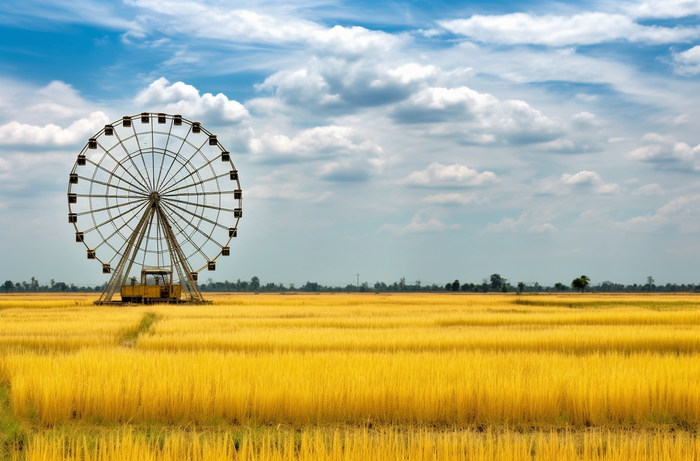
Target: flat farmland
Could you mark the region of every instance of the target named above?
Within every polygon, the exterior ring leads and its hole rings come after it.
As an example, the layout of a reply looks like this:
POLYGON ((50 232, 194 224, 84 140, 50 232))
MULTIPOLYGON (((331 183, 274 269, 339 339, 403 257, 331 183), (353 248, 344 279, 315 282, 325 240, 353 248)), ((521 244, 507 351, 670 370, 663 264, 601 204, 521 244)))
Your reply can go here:
POLYGON ((0 295, 0 451, 5 459, 47 460, 176 459, 305 460, 657 460, 696 460, 700 458, 700 295, 641 295, 543 294, 538 295, 406 294, 297 294, 210 294, 214 305, 95 307, 89 295, 0 295))

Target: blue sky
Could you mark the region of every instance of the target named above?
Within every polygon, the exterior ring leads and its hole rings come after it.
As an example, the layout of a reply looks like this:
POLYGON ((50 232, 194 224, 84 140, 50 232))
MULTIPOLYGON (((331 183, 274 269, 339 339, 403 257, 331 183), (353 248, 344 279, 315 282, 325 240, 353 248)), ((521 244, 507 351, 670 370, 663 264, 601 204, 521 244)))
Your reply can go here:
POLYGON ((85 259, 66 220, 66 182, 76 156, 89 137, 109 121, 146 110, 176 112, 201 121, 232 152, 245 193, 245 213, 231 257, 207 275, 217 280, 258 277, 264 281, 347 285, 359 271, 361 281, 417 280, 440 283, 455 279, 478 282, 496 272, 513 282, 566 283, 583 273, 598 282, 644 283, 650 274, 659 282, 699 283, 700 228, 700 99, 700 1, 576 2, 333 2, 128 0, 123 2, 8 0, 0 13, 0 280, 57 279, 84 285, 104 282, 99 265, 85 259))

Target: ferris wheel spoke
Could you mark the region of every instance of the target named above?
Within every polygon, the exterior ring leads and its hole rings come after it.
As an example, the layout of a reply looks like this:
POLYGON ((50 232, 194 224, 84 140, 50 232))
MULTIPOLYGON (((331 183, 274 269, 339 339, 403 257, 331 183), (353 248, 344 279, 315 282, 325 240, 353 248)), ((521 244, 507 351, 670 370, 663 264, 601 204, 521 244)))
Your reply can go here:
MULTIPOLYGON (((96 246, 95 250, 99 249, 103 244, 107 244, 115 253, 112 257, 108 262, 111 263, 117 256, 121 256, 125 247, 128 243, 130 239, 129 238, 125 238, 118 250, 108 241, 117 234, 123 229, 128 226, 129 222, 133 221, 134 218, 140 217, 139 213, 135 213, 130 219, 126 221, 118 228, 113 231, 109 236, 105 238, 103 236, 103 242, 96 246)), ((132 230, 132 234, 136 231, 129 226, 129 229, 132 230)))
POLYGON ((135 200, 119 204, 116 204, 98 209, 93 209, 88 211, 77 213, 76 212, 77 216, 80 216, 95 213, 106 211, 121 207, 130 205, 136 203, 147 203, 147 201, 144 197, 144 199, 135 200))
POLYGON ((188 192, 173 194, 168 193, 168 194, 164 195, 169 198, 171 197, 184 196, 201 196, 216 195, 229 194, 233 194, 237 191, 231 190, 224 190, 226 191, 210 192, 188 192))
MULTIPOLYGON (((125 167, 123 163, 115 158, 112 154, 110 149, 105 149, 105 147, 98 143, 98 144, 102 149, 115 163, 118 166, 126 173, 137 182, 144 191, 147 191, 147 187, 144 186, 139 180, 129 169, 125 167)), ((129 154, 115 130, 116 139, 118 139, 119 143, 122 147, 127 155, 128 157, 129 154)), ((137 166, 132 162, 132 163, 141 177, 142 181, 144 179, 139 170, 137 166)), ((91 161, 93 164, 95 163, 91 161)))
MULTIPOLYGON (((110 195, 88 194, 76 194, 76 197, 93 198, 97 199, 98 198, 129 199, 133 199, 135 195, 110 195)), ((146 199, 145 195, 143 199, 146 199)))
POLYGON ((192 202, 174 199, 168 197, 161 198, 167 202, 173 202, 181 204, 186 204, 193 205, 199 207, 211 209, 221 211, 229 212, 233 213, 235 211, 233 209, 221 207, 215 207, 217 206, 203 204, 192 202))
MULTIPOLYGON (((132 217, 124 222, 121 226, 115 229, 110 235, 103 239, 103 241, 94 248, 97 249, 101 247, 105 243, 113 249, 112 245, 108 243, 110 239, 116 235, 127 226, 135 218, 139 216, 139 213, 135 213, 132 217)), ((115 257, 120 254, 121 250, 126 242, 129 240, 125 238, 123 243, 119 250, 115 250, 115 257)), ((133 231, 129 225, 129 229, 133 231)))
POLYGON ((80 175, 79 178, 94 184, 104 185, 108 189, 111 187, 117 189, 123 190, 138 195, 147 196, 143 192, 130 189, 114 184, 108 183, 92 178, 85 177, 80 175))
MULTIPOLYGON (((168 147, 172 131, 173 123, 172 118, 170 121, 170 125, 168 131, 168 132, 163 150, 164 154, 168 151, 168 147)), ((154 190, 158 190, 160 184, 161 178, 163 171, 163 160, 161 160, 161 166, 159 169, 158 178, 155 183, 155 187, 154 190)), ((167 173, 166 176, 167 178, 167 173)))
MULTIPOLYGON (((194 247, 196 251, 200 253, 206 261, 209 261, 209 257, 205 254, 199 245, 191 238, 191 234, 187 234, 187 233, 179 224, 177 220, 172 219, 168 222, 172 222, 174 226, 178 229, 179 233, 184 237, 185 241, 190 243, 194 247)), ((160 207, 164 214, 173 214, 178 217, 183 221, 181 222, 189 223, 189 220, 186 219, 181 215, 173 210, 168 210, 167 205, 160 207)), ((212 241, 218 245, 218 242, 203 232, 199 228, 198 227, 190 225, 193 229, 212 241)))
MULTIPOLYGON (((123 177, 116 175, 114 171, 110 171, 101 165, 91 160, 87 161, 106 173, 111 177, 113 177, 123 182, 136 189, 141 190, 144 194, 148 193, 146 189, 140 184, 134 184, 131 182, 124 179, 123 177)), ((116 163, 120 165, 119 162, 116 163)))
MULTIPOLYGON (((192 129, 190 125, 190 128, 186 134, 184 138, 182 138, 182 142, 174 156, 172 156, 172 161, 169 166, 167 171, 163 178, 164 182, 168 177, 171 170, 176 160, 180 155, 180 153, 187 142, 187 138, 188 138, 190 133, 192 133, 192 129)), ((157 185, 157 190, 160 190, 162 186, 160 182, 157 185)))
POLYGON ((181 219, 182 219, 186 226, 188 226, 192 228, 203 236, 212 241, 221 247, 223 247, 213 236, 213 232, 215 227, 220 227, 224 229, 228 230, 228 228, 214 221, 199 215, 193 213, 188 210, 184 209, 172 204, 164 204, 170 211, 181 219), (191 219, 187 219, 172 208, 173 207, 213 225, 212 231, 208 234, 200 229, 199 226, 193 224, 191 219))
MULTIPOLYGON (((141 172, 140 168, 136 164, 134 160, 132 155, 124 144, 123 141, 119 135, 117 130, 114 130, 114 134, 119 143, 130 162, 140 177, 143 182, 139 184, 146 187, 144 188, 148 191, 148 182, 141 172)), ((122 164, 122 162, 118 161, 112 157, 119 165, 133 177, 133 176, 122 164)), ((136 133, 135 136, 137 138, 136 133)))
MULTIPOLYGON (((141 146, 136 129, 135 124, 132 123, 132 129, 134 133, 134 138, 136 142, 138 150, 142 155, 138 155, 141 159, 147 179, 147 183, 150 187, 150 190, 153 190, 153 186, 144 157, 144 152, 141 146)), ((148 118, 152 121, 151 117, 148 118)))
MULTIPOLYGON (((166 206, 178 209, 192 216, 192 217, 200 219, 208 223, 221 228, 222 229, 228 230, 229 228, 217 222, 192 212, 175 204, 163 202, 166 206)), ((188 225, 194 228, 198 228, 191 223, 191 219, 186 219, 188 225)), ((182 215, 177 215, 180 216, 182 219, 182 215)))
MULTIPOLYGON (((169 188, 174 186, 186 179, 190 177, 198 171, 195 170, 188 175, 178 180, 174 184, 169 184, 175 179, 175 175, 163 184, 159 189, 164 188, 164 190, 168 190, 169 188)), ((201 154, 201 150, 204 146, 208 144, 208 139, 202 143, 199 148, 197 148, 190 158, 188 158, 184 164, 189 165, 193 158, 199 153, 201 154)))
MULTIPOLYGON (((133 214, 136 216, 142 209, 147 207, 148 203, 147 202, 140 205, 135 206, 107 220, 102 222, 83 232, 85 234, 91 232, 95 230, 99 230, 99 228, 107 224, 111 223, 117 219, 122 217, 134 211, 135 210, 139 210, 133 214)), ((128 221, 132 221, 133 217, 128 220, 128 221)))
MULTIPOLYGON (((168 189, 161 192, 161 195, 168 195, 172 192, 181 190, 203 184, 210 181, 217 180, 221 178, 229 175, 229 172, 223 174, 206 178, 197 182, 193 183, 174 189, 168 189)), ((174 183, 171 187, 175 185, 174 183)))

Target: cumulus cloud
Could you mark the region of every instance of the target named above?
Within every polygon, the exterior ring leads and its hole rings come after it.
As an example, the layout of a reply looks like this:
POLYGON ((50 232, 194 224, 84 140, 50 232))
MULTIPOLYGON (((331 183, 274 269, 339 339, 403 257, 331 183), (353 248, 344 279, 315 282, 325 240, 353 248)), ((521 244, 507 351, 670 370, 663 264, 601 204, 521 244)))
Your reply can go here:
POLYGON ((695 75, 700 73, 700 45, 699 45, 679 53, 674 53, 673 56, 674 69, 676 73, 684 75, 695 75))
POLYGON ((645 26, 636 23, 627 15, 598 12, 591 12, 567 16, 558 16, 550 15, 538 16, 528 13, 515 13, 489 16, 475 15, 467 19, 444 20, 438 22, 442 27, 456 34, 464 35, 481 42, 505 44, 532 44, 553 46, 586 45, 615 41, 625 41, 655 43, 675 43, 688 41, 700 37, 700 29, 683 27, 672 28, 656 26, 645 26))
POLYGON ((285 135, 264 133, 260 138, 252 138, 249 143, 249 149, 260 161, 272 163, 292 163, 334 158, 340 156, 349 156, 353 157, 364 156, 378 157, 383 154, 382 148, 373 142, 362 138, 357 132, 350 127, 331 125, 302 130, 295 136, 291 138, 285 135))
POLYGON ((525 232, 533 234, 541 234, 550 233, 556 231, 555 226, 550 221, 552 217, 549 213, 535 213, 526 211, 522 213, 518 219, 510 217, 504 217, 497 223, 489 222, 483 231, 489 233, 521 232, 525 232))
POLYGON ((411 186, 424 187, 445 187, 454 188, 469 187, 487 185, 495 182, 499 179, 493 172, 487 171, 480 173, 476 170, 460 164, 446 165, 436 162, 432 162, 425 170, 415 171, 410 174, 403 180, 403 184, 411 186))
POLYGON ((210 93, 200 94, 198 90, 193 86, 180 82, 172 84, 166 79, 161 77, 139 92, 133 102, 137 105, 158 112, 163 111, 171 113, 179 113, 191 118, 197 118, 217 120, 224 120, 230 122, 239 122, 249 117, 247 109, 235 100, 229 100, 224 94, 220 93, 215 96, 210 93))
POLYGON ((678 227, 681 232, 697 232, 700 228, 700 195, 690 195, 677 197, 656 210, 656 212, 641 216, 634 217, 623 223, 619 223, 618 226, 622 227, 644 229, 653 229, 665 226, 673 226, 678 227))
POLYGON ((494 142, 500 138, 512 143, 521 144, 545 142, 558 138, 563 134, 563 124, 556 120, 550 119, 531 107, 526 102, 518 100, 509 100, 501 101, 489 94, 475 91, 467 87, 449 88, 438 88, 432 87, 421 90, 394 108, 393 117, 398 121, 404 123, 437 123, 431 132, 439 135, 460 133, 465 141, 484 144, 494 142))
POLYGON ((647 184, 648 185, 641 186, 632 192, 632 195, 643 196, 652 196, 663 195, 666 193, 663 189, 660 184, 657 183, 647 184))
MULTIPOLYGON (((337 112, 347 112, 359 107, 371 107, 389 104, 404 100, 421 87, 423 83, 432 79, 438 72, 435 67, 409 63, 394 67, 374 59, 363 59, 351 60, 332 57, 322 59, 315 58, 301 69, 279 71, 270 76, 262 83, 256 86, 256 90, 273 92, 275 98, 289 105, 337 112)), ((256 100, 252 104, 260 104, 256 100)))
POLYGON ((202 37, 250 43, 272 43, 276 44, 306 41, 324 29, 316 23, 281 14, 276 16, 256 12, 251 10, 228 8, 212 4, 199 3, 186 0, 126 0, 128 4, 141 8, 141 18, 148 21, 152 26, 202 37))
POLYGON ((88 118, 79 119, 66 128, 51 124, 40 126, 25 124, 14 121, 0 126, 0 145, 53 146, 62 146, 73 145, 87 142, 88 138, 104 127, 110 121, 102 111, 92 112, 88 118))
POLYGON ((648 1, 624 3, 621 6, 626 13, 635 17, 646 18, 678 18, 700 14, 700 2, 696 0, 648 0, 648 1))
POLYGON ((416 213, 409 224, 402 226, 390 224, 385 224, 377 231, 391 233, 397 235, 401 235, 411 233, 427 233, 438 232, 453 229, 457 229, 459 225, 447 225, 435 218, 430 218, 426 220, 421 213, 416 213))
POLYGON ((266 9, 264 13, 256 10, 187 0, 128 0, 127 3, 141 8, 139 18, 141 22, 148 25, 131 34, 135 37, 145 37, 144 31, 154 28, 169 34, 175 32, 205 38, 240 43, 285 46, 306 45, 318 52, 352 57, 369 53, 377 53, 390 49, 403 40, 401 36, 394 35, 357 26, 346 27, 338 25, 329 28, 312 21, 300 18, 289 12, 287 8, 266 9))
POLYGON ((570 193, 575 190, 584 191, 591 191, 597 194, 609 194, 619 192, 620 186, 615 183, 605 183, 597 172, 584 170, 574 174, 564 174, 560 177, 553 176, 540 181, 536 189, 536 193, 542 195, 565 195, 570 193))
POLYGON ((442 193, 438 194, 430 195, 421 200, 425 203, 443 205, 462 205, 475 204, 479 205, 490 202, 488 198, 480 198, 474 193, 467 194, 459 193, 442 193))
POLYGON ((336 161, 323 164, 318 171, 318 176, 323 179, 331 181, 363 181, 368 179, 372 176, 381 173, 384 164, 384 160, 380 158, 343 158, 336 161))
POLYGON ((655 133, 648 133, 643 136, 641 140, 647 144, 629 152, 628 158, 656 164, 661 167, 666 168, 677 168, 690 171, 700 171, 700 145, 693 147, 684 142, 675 141, 671 136, 665 136, 655 133))

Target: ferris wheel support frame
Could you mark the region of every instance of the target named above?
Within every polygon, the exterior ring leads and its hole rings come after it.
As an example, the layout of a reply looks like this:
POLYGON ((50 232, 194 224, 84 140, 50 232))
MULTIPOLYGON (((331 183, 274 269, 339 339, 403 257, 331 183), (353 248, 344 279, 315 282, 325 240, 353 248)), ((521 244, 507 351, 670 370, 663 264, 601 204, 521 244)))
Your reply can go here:
POLYGON ((76 242, 81 242, 87 247, 88 259, 95 259, 102 263, 104 273, 112 274, 96 304, 118 304, 129 301, 124 290, 134 265, 141 266, 142 285, 147 285, 146 274, 156 275, 156 285, 169 293, 154 302, 179 302, 206 303, 197 285, 197 273, 205 269, 215 270, 218 256, 229 256, 231 237, 237 237, 238 223, 242 216, 240 180, 229 154, 217 140, 217 136, 204 129, 199 122, 193 122, 178 115, 145 112, 134 116, 127 116, 108 125, 89 140, 80 153, 70 175, 68 191, 69 221, 76 229, 76 242), (91 218, 93 226, 80 231, 77 224, 79 215, 91 218), (214 163, 217 159, 233 168, 223 174, 215 172, 214 163), (195 256, 205 262, 203 268, 193 269, 189 260, 195 256), (227 227, 219 221, 230 213, 235 221, 234 227, 227 227), (78 203, 87 200, 87 210, 74 212, 70 205, 78 203), (98 139, 101 135, 114 136, 117 142, 103 145, 98 139), (237 186, 221 188, 220 179, 227 176, 237 186), (85 236, 95 230, 96 246, 88 246, 85 236), (93 165, 92 176, 79 174, 78 168, 93 165), (140 118, 142 124, 149 123, 150 129, 137 131, 135 125, 140 118), (81 194, 77 185, 81 179, 90 187, 81 194), (228 231, 228 240, 216 238, 214 232, 228 231), (215 146, 216 155, 204 153, 204 146, 215 146), (103 154, 88 157, 89 149, 102 149, 103 154), (164 146, 156 147, 155 139, 166 135, 164 146), (193 133, 206 138, 201 144, 195 139, 187 139, 193 133), (174 127, 187 127, 185 134, 174 134, 174 127), (226 196, 233 198, 233 206, 223 207, 226 196), (105 207, 96 207, 95 199, 104 199, 105 207), (156 129, 156 119, 159 126, 171 122, 168 129, 156 129), (112 300, 121 288, 122 302, 112 300), (171 134, 173 142, 179 142, 179 148, 170 148, 171 134), (121 136, 116 128, 121 127, 129 132, 121 136), (102 259, 95 254, 103 245, 102 259), (155 258, 155 264, 146 265, 147 257, 150 263, 155 258), (110 265, 116 258, 117 264, 110 269, 110 265), (104 258, 104 251, 114 256, 104 258), (178 284, 174 283, 175 272, 178 277, 178 284), (152 240, 154 248, 148 248, 152 240), (160 285, 159 275, 164 283, 160 285))

